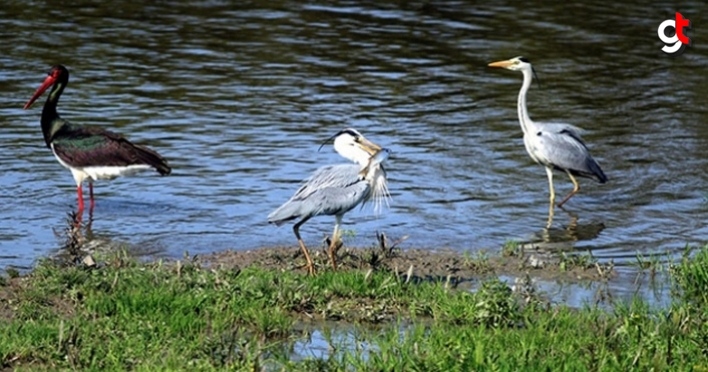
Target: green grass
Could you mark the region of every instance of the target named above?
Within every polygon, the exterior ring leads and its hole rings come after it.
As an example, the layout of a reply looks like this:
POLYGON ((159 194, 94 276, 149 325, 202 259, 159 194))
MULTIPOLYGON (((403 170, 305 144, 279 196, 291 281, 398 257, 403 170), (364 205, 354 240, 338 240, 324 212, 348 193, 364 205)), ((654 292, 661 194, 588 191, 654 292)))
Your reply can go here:
POLYGON ((508 240, 502 247, 502 249, 501 253, 503 257, 509 257, 520 256, 524 253, 518 242, 512 240, 508 240))
POLYGON ((708 370, 708 246, 695 250, 670 267, 673 302, 669 309, 654 309, 641 301, 615 304, 613 312, 595 308, 573 309, 562 306, 550 307, 539 301, 524 305, 506 284, 494 279, 483 281, 475 292, 452 289, 443 282, 408 281, 389 272, 323 272, 313 279, 300 273, 268 271, 252 267, 241 271, 204 268, 190 263, 170 264, 140 264, 120 256, 106 259, 98 268, 60 267, 46 260, 29 275, 18 279, 5 279, 0 289, 0 329, 0 367, 24 370, 261 370, 405 370, 428 371, 459 370, 708 370), (329 350, 323 358, 292 357, 293 344, 306 339, 311 329, 322 329, 329 350), (346 324, 357 340, 345 342, 336 336, 338 324, 346 324))

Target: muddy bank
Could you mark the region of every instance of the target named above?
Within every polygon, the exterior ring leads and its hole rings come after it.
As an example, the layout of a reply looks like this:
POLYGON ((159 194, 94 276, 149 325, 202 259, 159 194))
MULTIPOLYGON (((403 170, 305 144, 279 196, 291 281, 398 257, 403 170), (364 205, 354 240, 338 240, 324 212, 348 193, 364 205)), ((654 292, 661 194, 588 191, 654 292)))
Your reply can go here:
MULTIPOLYGON (((503 276, 569 283, 604 281, 614 278, 616 274, 612 263, 599 263, 589 254, 567 254, 511 243, 492 251, 471 251, 465 252, 452 248, 444 249, 402 248, 403 243, 408 244, 405 238, 395 241, 390 240, 381 232, 371 246, 364 248, 341 246, 337 252, 339 270, 386 271, 408 276, 408 280, 442 280, 455 284, 471 283, 493 276, 503 276)), ((252 250, 229 250, 192 256, 188 258, 206 266, 234 270, 255 266, 268 270, 300 272, 304 274, 305 259, 297 246, 287 247, 264 247, 252 250)), ((94 237, 73 213, 67 217, 67 229, 59 234, 64 236, 64 246, 54 258, 64 264, 91 264, 93 257, 121 251, 129 256, 142 257, 155 257, 143 249, 120 243, 94 237)), ((320 247, 309 247, 317 271, 330 270, 325 241, 320 247)), ((177 261, 169 258, 166 262, 177 261)))
MULTIPOLYGON (((362 248, 341 247, 338 252, 338 260, 339 270, 383 270, 411 276, 414 280, 444 280, 459 283, 471 282, 488 277, 501 275, 517 277, 529 277, 544 280, 568 282, 595 281, 609 280, 615 276, 614 267, 610 264, 600 264, 588 256, 559 256, 546 253, 529 253, 517 249, 501 250, 497 252, 461 252, 451 249, 406 249, 392 248, 380 243, 378 247, 362 248)), ((195 257, 202 264, 215 267, 241 269, 251 266, 284 271, 300 270, 304 274, 305 259, 298 247, 265 247, 258 249, 245 251, 229 250, 195 257)), ((325 249, 311 249, 311 255, 318 271, 331 270, 325 249)))

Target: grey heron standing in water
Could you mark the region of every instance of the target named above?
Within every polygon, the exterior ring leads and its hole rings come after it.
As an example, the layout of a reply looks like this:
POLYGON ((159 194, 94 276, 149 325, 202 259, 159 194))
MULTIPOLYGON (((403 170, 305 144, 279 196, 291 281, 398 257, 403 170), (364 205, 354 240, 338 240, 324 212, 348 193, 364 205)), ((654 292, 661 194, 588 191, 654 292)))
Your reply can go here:
POLYGON ((290 220, 301 219, 292 228, 307 262, 306 268, 312 276, 315 272, 313 263, 299 232, 299 228, 312 217, 323 215, 335 215, 335 225, 328 251, 333 270, 337 268, 335 255, 341 236, 341 225, 344 214, 356 207, 373 201, 377 210, 381 207, 381 203, 389 197, 386 174, 382 164, 388 157, 389 151, 370 141, 354 129, 348 128, 337 133, 328 140, 334 139, 334 149, 342 156, 357 164, 341 164, 324 166, 316 170, 303 184, 288 201, 268 215, 268 221, 278 226, 290 220))
POLYGON ((518 98, 518 115, 523 134, 523 139, 527 152, 534 161, 545 166, 549 184, 550 196, 549 225, 552 217, 555 200, 555 193, 553 183, 553 169, 563 171, 568 175, 574 186, 573 190, 557 205, 560 207, 579 191, 580 187, 575 177, 579 176, 594 179, 600 183, 605 183, 608 179, 597 162, 593 158, 581 136, 582 129, 572 125, 563 123, 542 123, 532 121, 528 113, 526 102, 526 95, 535 74, 534 70, 529 60, 523 57, 517 57, 507 60, 490 63, 488 66, 523 72, 523 83, 518 98))

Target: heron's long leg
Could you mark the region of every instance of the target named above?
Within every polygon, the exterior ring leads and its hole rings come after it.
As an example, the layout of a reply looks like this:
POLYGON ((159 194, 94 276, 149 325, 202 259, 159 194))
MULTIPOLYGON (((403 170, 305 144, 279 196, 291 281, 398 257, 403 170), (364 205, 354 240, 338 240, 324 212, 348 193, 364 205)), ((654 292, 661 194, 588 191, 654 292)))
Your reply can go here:
POLYGON ((305 217, 300 221, 293 226, 293 230, 303 253, 307 262, 306 268, 309 275, 315 275, 315 271, 313 263, 309 254, 309 252, 300 236, 299 229, 301 225, 302 225, 310 219, 310 217, 305 217))
POLYGON ((546 171, 549 183, 550 199, 551 209, 555 202, 555 193, 553 181, 553 177, 552 168, 548 167, 546 167, 546 171))
POLYGON ((550 228, 552 224, 553 219, 554 215, 555 199, 555 194, 553 182, 553 177, 552 168, 548 167, 545 167, 548 179, 549 185, 550 199, 548 217, 546 228, 550 228))
POLYGON ((553 220, 554 216, 554 205, 552 204, 550 204, 549 208, 548 221, 547 219, 546 229, 549 229, 552 225, 553 220))
POLYGON ((336 215, 335 225, 331 240, 329 250, 328 248, 328 253, 332 266, 333 270, 337 270, 336 257, 336 250, 340 241, 340 228, 342 221, 343 215, 336 215))
POLYGON ((574 186, 573 190, 558 204, 558 207, 562 207, 562 205, 566 202, 579 191, 580 187, 579 188, 579 184, 575 178, 570 172, 566 172, 571 180, 574 186))

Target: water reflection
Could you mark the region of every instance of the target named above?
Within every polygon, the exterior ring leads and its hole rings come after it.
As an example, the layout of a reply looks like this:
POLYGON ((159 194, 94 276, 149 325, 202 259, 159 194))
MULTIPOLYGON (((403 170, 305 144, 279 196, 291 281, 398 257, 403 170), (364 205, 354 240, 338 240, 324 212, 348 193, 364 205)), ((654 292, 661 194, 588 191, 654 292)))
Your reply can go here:
POLYGON ((578 214, 567 210, 564 208, 559 208, 568 218, 567 224, 554 227, 545 227, 528 238, 520 242, 520 248, 526 251, 553 253, 567 252, 571 252, 575 251, 577 242, 587 241, 591 241, 599 237, 601 233, 606 227, 604 223, 592 221, 579 223, 579 219, 578 214))
POLYGON ((72 210, 65 215, 65 224, 53 230, 58 239, 62 242, 62 246, 58 251, 56 255, 57 259, 62 263, 72 265, 80 263, 89 253, 83 249, 86 242, 92 240, 93 236, 91 227, 93 221, 93 217, 90 211, 87 219, 84 223, 83 210, 72 210))
POLYGON ((93 257, 96 253, 104 255, 123 254, 133 257, 154 258, 165 257, 164 247, 152 244, 134 245, 126 241, 117 239, 111 234, 94 230, 94 223, 98 220, 92 212, 82 213, 78 210, 73 208, 65 214, 63 224, 52 229, 55 237, 60 242, 60 246, 56 251, 51 252, 51 256, 56 259, 58 263, 71 265, 80 264, 91 266, 95 264, 93 257))

